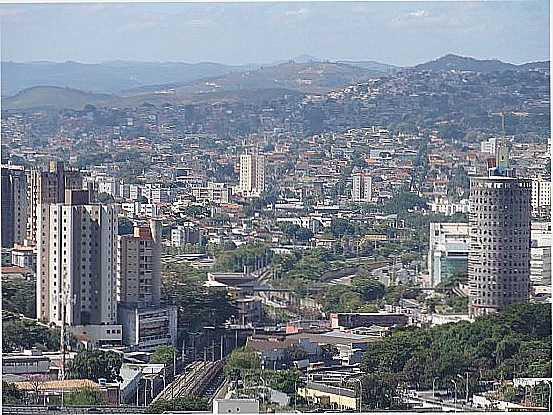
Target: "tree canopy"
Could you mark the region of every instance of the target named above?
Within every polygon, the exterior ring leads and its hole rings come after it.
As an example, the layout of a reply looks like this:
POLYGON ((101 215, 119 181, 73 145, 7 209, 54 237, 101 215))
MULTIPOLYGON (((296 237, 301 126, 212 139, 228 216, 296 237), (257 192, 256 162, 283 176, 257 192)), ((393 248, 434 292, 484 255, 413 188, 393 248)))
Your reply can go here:
POLYGON ((83 350, 77 354, 70 364, 69 369, 72 378, 90 379, 96 382, 101 378, 105 378, 108 382, 120 379, 119 374, 122 364, 122 357, 117 353, 109 351, 95 350, 83 350))
POLYGON ((27 317, 34 318, 36 317, 36 282, 22 279, 14 279, 2 278, 2 307, 3 311, 8 311, 18 314, 22 314, 27 317))
POLYGON ((151 358, 151 363, 168 365, 173 363, 176 350, 173 346, 159 346, 154 352, 151 358))
POLYGON ((83 388, 64 395, 64 404, 68 406, 91 406, 105 404, 100 391, 96 389, 90 388, 83 388))
POLYGON ((3 380, 2 383, 2 405, 19 405, 23 403, 25 397, 25 393, 21 390, 17 388, 17 387, 14 383, 10 383, 3 380))
POLYGON ((183 282, 177 277, 175 278, 167 278, 163 280, 162 291, 162 302, 166 304, 172 304, 177 306, 179 328, 189 330, 196 330, 208 325, 211 326, 218 326, 224 323, 232 316, 237 316, 237 309, 231 302, 225 290, 215 289, 211 289, 204 287, 198 283, 191 283, 183 282))
POLYGON ((380 342, 375 344, 367 351, 363 364, 364 369, 371 373, 385 373, 404 377, 410 384, 427 388, 431 387, 433 378, 437 376, 439 384, 445 385, 452 378, 467 371, 471 372, 471 382, 475 383, 479 379, 511 379, 515 376, 522 377, 551 377, 551 306, 543 304, 522 304, 511 306, 503 314, 491 315, 478 318, 473 322, 459 322, 428 328, 415 328, 411 327, 397 330, 380 342))
POLYGON ((59 329, 55 328, 50 328, 40 325, 33 321, 15 318, 2 321, 2 347, 4 352, 8 352, 17 350, 26 349, 37 348, 41 350, 59 350, 59 329))
POLYGON ((191 396, 184 397, 180 397, 169 400, 160 399, 150 404, 146 410, 146 413, 163 413, 167 411, 205 411, 210 410, 210 404, 207 398, 191 396))
POLYGON ((237 371, 241 372, 247 370, 257 370, 261 369, 261 362, 259 356, 254 351, 250 350, 245 347, 243 347, 234 350, 228 357, 225 366, 225 373, 231 373, 237 371))

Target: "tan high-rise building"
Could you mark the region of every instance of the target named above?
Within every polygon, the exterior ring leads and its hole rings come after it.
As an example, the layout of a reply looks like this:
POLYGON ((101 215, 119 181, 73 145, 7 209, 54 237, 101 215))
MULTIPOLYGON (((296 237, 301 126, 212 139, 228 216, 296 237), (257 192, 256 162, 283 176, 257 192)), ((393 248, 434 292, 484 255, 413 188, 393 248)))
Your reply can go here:
POLYGON ((1 202, 1 246, 10 248, 17 244, 23 244, 26 234, 26 229, 28 213, 27 196, 27 180, 25 171, 21 166, 1 166, 1 189, 2 193, 1 202))
POLYGON ((118 299, 119 303, 134 304, 141 306, 159 305, 160 301, 161 271, 160 267, 161 259, 161 223, 153 218, 147 226, 134 226, 134 235, 118 235, 117 266, 118 290, 118 299))
POLYGON ((254 196, 260 196, 265 190, 265 156, 257 154, 245 154, 240 156, 240 179, 239 190, 242 195, 247 197, 254 196))
POLYGON ((352 178, 352 202, 364 202, 366 203, 371 202, 372 196, 372 179, 370 175, 360 172, 354 172, 352 178))
POLYGON ((147 225, 135 226, 133 234, 118 236, 117 270, 118 296, 118 317, 121 324, 124 344, 135 347, 139 350, 147 350, 151 351, 162 345, 175 345, 177 337, 177 307, 173 305, 160 305, 161 269, 161 222, 152 218, 147 225))
POLYGON ((39 205, 37 225, 38 234, 37 243, 37 316, 40 321, 62 325, 62 309, 65 302, 66 322, 69 326, 88 325, 108 325, 116 323, 117 317, 116 263, 118 226, 117 217, 117 209, 115 205, 90 204, 89 191, 79 190, 66 190, 65 203, 43 203, 39 205))
POLYGON ((63 162, 50 161, 48 171, 36 170, 32 170, 30 175, 28 195, 28 201, 29 211, 27 227, 27 239, 37 243, 37 222, 41 210, 40 205, 45 204, 60 203, 64 203, 65 190, 78 190, 83 188, 83 180, 81 172, 77 170, 65 170, 63 162))

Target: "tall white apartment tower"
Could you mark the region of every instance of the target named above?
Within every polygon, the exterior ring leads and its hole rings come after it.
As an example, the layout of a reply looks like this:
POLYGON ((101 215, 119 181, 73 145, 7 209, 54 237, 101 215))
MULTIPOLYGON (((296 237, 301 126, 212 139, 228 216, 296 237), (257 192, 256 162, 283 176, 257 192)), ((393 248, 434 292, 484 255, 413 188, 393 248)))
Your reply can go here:
POLYGON ((265 156, 257 154, 245 154, 240 156, 240 178, 239 191, 244 196, 260 196, 265 190, 265 156))
POLYGON ((40 321, 62 325, 62 305, 65 301, 66 323, 70 326, 115 324, 117 319, 116 261, 117 251, 117 210, 115 205, 91 204, 89 192, 84 190, 66 190, 65 203, 41 203, 37 223, 37 316, 40 321))
POLYGON ((372 177, 362 172, 354 172, 352 178, 352 202, 370 202, 372 198, 372 177))
POLYGON ((531 199, 532 213, 536 216, 548 216, 550 212, 551 208, 551 179, 539 177, 540 178, 532 178, 532 188, 531 199))

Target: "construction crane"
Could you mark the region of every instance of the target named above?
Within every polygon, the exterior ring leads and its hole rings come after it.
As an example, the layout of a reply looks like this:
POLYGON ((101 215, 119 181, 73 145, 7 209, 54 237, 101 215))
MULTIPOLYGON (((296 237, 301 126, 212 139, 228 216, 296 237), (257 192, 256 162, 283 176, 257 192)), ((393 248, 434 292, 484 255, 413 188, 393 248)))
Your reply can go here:
POLYGON ((491 115, 497 115, 501 117, 502 135, 503 140, 506 136, 505 123, 505 115, 508 114, 512 114, 512 112, 498 112, 494 113, 491 113, 491 115))

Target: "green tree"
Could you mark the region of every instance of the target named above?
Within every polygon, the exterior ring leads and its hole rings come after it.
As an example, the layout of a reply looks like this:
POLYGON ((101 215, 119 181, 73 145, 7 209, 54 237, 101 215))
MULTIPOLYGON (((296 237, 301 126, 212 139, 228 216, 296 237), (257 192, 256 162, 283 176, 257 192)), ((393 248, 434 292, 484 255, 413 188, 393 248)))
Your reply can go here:
POLYGON ((293 369, 288 370, 270 371, 265 371, 264 378, 268 379, 269 386, 274 389, 288 394, 295 394, 295 386, 300 387, 300 371, 293 369))
POLYGON ((168 400, 161 399, 150 404, 146 410, 146 413, 163 413, 169 411, 205 411, 210 410, 210 404, 207 398, 191 396, 181 397, 168 400))
POLYGON ((23 403, 25 397, 25 393, 21 390, 17 388, 17 387, 14 383, 10 383, 3 380, 2 383, 2 405, 19 405, 23 403))
POLYGON ((284 233, 287 237, 293 241, 306 242, 310 240, 313 236, 313 232, 307 229, 296 224, 289 223, 285 222, 280 225, 280 228, 284 233))
POLYGON ((382 211, 389 214, 393 213, 397 214, 399 213, 403 213, 416 208, 419 209, 427 209, 427 205, 426 200, 416 194, 412 192, 403 191, 393 196, 388 202, 386 202, 382 208, 382 211))
POLYGON ((373 301, 377 299, 383 298, 386 290, 384 285, 376 279, 371 278, 357 277, 352 280, 352 286, 353 290, 361 295, 364 301, 373 301))
POLYGON ((18 350, 36 348, 46 351, 59 350, 59 329, 50 328, 40 325, 33 321, 23 320, 16 318, 7 319, 2 322, 2 347, 4 352, 8 352, 18 350))
POLYGON ((401 378, 400 376, 391 374, 371 374, 363 376, 361 381, 362 385, 362 409, 367 410, 367 409, 372 410, 376 409, 380 410, 391 409, 400 409, 400 403, 393 399, 398 395, 398 389, 401 378))
POLYGON ((105 403, 99 390, 92 388, 82 388, 64 395, 64 404, 68 406, 90 406, 101 405, 105 403))
POLYGON ((105 378, 109 382, 120 379, 119 373, 122 363, 122 358, 120 354, 111 351, 93 350, 84 350, 79 352, 70 364, 69 369, 72 378, 90 379, 96 382, 101 378, 105 378))
MULTIPOLYGON (((478 373, 478 378, 487 379, 522 377, 551 377, 551 306, 547 304, 521 304, 511 306, 503 313, 479 317, 473 322, 460 322, 428 328, 404 328, 395 330, 380 342, 373 345, 366 352, 363 367, 368 372, 375 373, 402 374, 409 383, 416 386, 429 387, 432 378, 437 377, 442 384, 446 384, 458 375, 463 375, 466 371, 478 373), (527 321, 527 325, 522 324, 523 319, 527 321)), ((476 379, 476 375, 471 375, 470 379, 476 379)))
POLYGON ((177 306, 179 328, 187 330, 197 330, 205 326, 219 326, 228 320, 232 316, 238 316, 238 309, 232 304, 225 290, 215 289, 210 289, 202 286, 198 283, 190 282, 183 282, 178 278, 164 278, 162 288, 162 302, 165 304, 171 304, 177 306))
POLYGON ((36 317, 36 282, 19 279, 12 279, 2 278, 2 305, 3 311, 8 311, 18 314, 22 314, 27 317, 34 318, 36 317))
POLYGON ((173 363, 175 354, 176 354, 176 349, 172 346, 159 346, 154 352, 151 358, 151 363, 168 365, 173 363))
POLYGON ((235 371, 256 370, 261 369, 261 362, 259 357, 257 353, 244 347, 233 350, 233 351, 228 357, 225 366, 225 373, 231 373, 235 371))

